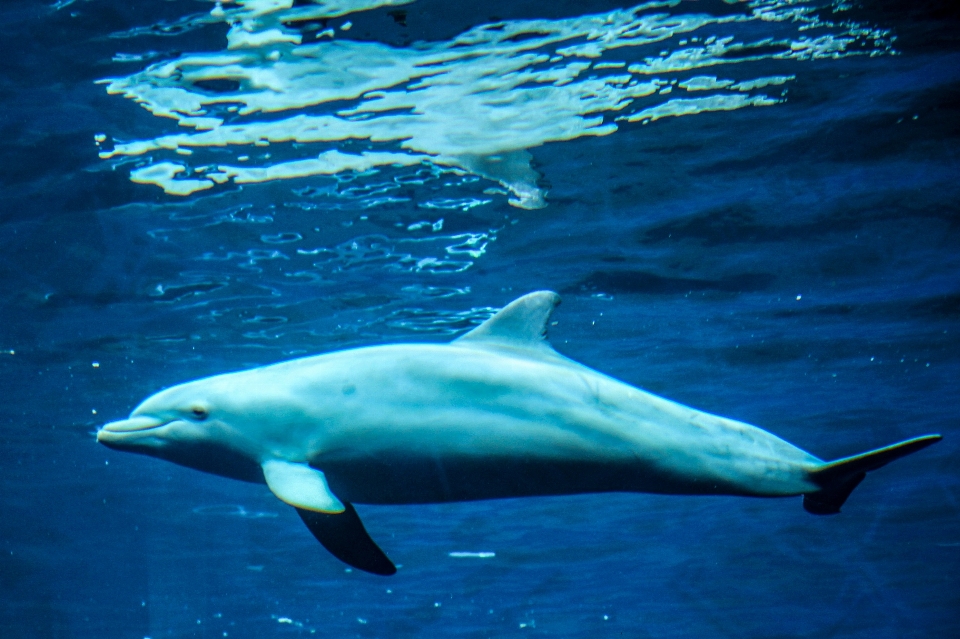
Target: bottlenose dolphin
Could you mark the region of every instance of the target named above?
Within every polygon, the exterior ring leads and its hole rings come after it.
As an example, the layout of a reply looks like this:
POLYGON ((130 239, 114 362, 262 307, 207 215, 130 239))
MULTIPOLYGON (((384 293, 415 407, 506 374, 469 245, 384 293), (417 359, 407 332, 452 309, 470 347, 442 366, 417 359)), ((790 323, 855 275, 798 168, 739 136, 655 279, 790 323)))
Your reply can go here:
POLYGON ((276 497, 294 507, 318 541, 344 563, 375 574, 392 575, 397 569, 369 536, 351 504, 409 504, 529 496, 624 491, 669 494, 712 494, 775 497, 803 495, 803 508, 814 514, 835 514, 866 473, 939 441, 941 435, 927 435, 828 463, 757 427, 690 408, 632 387, 560 355, 545 341, 546 324, 560 297, 555 292, 541 291, 521 297, 469 332, 448 344, 393 344, 345 350, 197 380, 163 390, 138 405, 128 419, 108 423, 97 433, 97 440, 111 448, 146 454, 223 476, 266 484, 276 497))

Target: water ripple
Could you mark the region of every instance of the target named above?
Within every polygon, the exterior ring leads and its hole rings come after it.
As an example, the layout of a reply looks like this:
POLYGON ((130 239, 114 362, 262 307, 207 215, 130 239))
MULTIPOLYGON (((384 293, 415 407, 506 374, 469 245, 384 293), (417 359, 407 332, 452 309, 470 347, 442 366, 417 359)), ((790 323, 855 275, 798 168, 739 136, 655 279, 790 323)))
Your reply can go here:
MULTIPOLYGON (((150 28, 149 34, 219 22, 229 24, 226 48, 219 52, 179 55, 127 76, 105 80, 108 92, 134 100, 153 114, 193 130, 126 142, 102 134, 96 139, 103 159, 151 154, 130 176, 134 182, 157 185, 172 195, 187 195, 231 182, 241 184, 328 175, 343 181, 391 166, 446 171, 499 182, 514 206, 537 209, 546 205, 529 150, 547 143, 560 143, 586 136, 606 136, 634 123, 649 124, 664 118, 775 105, 788 99, 785 86, 795 79, 799 63, 858 55, 873 56, 892 52, 890 33, 848 21, 826 19, 825 8, 842 9, 823 0, 751 0, 718 15, 678 12, 677 2, 650 2, 625 9, 559 19, 505 20, 478 25, 448 40, 400 48, 381 43, 350 40, 348 30, 310 32, 302 22, 390 4, 398 0, 360 0, 334 3, 245 0, 228 9, 218 3, 208 16, 150 28)), ((418 185, 418 177, 361 183, 338 192, 342 199, 356 198, 369 207, 397 204, 411 199, 390 194, 403 185, 418 185)), ((435 199, 421 206, 468 210, 481 202, 435 199)))
POLYGON ((420 308, 411 308, 394 311, 385 317, 368 325, 371 326, 384 324, 390 327, 417 333, 428 333, 442 335, 454 335, 464 332, 477 326, 490 317, 499 309, 488 307, 477 307, 462 311, 427 310, 420 308))
POLYGON ((393 238, 380 234, 360 236, 330 248, 298 249, 297 254, 313 256, 313 267, 338 271, 375 267, 393 271, 426 272, 441 273, 460 272, 471 267, 475 260, 484 254, 489 243, 495 239, 493 232, 430 236, 422 238, 393 238))

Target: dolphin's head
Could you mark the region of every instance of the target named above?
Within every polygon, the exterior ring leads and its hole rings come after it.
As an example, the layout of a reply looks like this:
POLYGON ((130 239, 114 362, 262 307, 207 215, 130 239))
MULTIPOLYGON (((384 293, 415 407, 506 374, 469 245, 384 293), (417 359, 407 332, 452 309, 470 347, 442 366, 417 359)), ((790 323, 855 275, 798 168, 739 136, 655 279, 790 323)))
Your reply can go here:
POLYGON ((148 398, 133 410, 129 418, 105 424, 97 435, 97 440, 110 448, 148 453, 153 450, 175 447, 181 442, 192 444, 213 439, 218 419, 208 393, 194 384, 188 383, 162 391, 148 398))
POLYGON ((223 392, 223 375, 178 385, 162 391, 148 398, 135 408, 128 418, 105 424, 97 433, 97 441, 113 449, 143 454, 168 460, 181 465, 221 475, 249 481, 263 481, 256 455, 243 435, 243 410, 229 394, 223 392))

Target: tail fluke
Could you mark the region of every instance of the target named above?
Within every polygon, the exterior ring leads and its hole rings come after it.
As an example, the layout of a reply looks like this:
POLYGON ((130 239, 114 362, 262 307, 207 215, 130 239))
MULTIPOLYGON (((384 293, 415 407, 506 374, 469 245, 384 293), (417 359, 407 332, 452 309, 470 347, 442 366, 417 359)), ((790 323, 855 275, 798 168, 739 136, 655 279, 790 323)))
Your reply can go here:
POLYGON ((865 477, 867 473, 878 469, 895 460, 920 450, 941 440, 942 435, 927 435, 908 440, 875 450, 827 463, 811 473, 811 479, 822 488, 817 492, 804 495, 803 506, 808 512, 819 515, 839 514, 841 507, 851 493, 865 477))

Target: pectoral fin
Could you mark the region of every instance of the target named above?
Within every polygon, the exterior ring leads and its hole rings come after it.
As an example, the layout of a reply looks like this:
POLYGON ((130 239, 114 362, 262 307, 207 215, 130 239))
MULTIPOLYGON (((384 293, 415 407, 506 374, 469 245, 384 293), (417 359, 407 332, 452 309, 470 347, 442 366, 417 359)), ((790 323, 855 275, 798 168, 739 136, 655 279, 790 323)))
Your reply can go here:
POLYGON ((303 463, 296 463, 279 460, 268 460, 262 464, 263 474, 269 489, 281 500, 295 507, 299 515, 315 538, 333 555, 348 565, 373 574, 388 576, 396 573, 396 567, 370 537, 352 505, 340 501, 329 488, 324 473, 303 463))
POLYGON ((279 460, 268 460, 262 464, 264 478, 269 488, 277 498, 299 509, 331 514, 344 513, 345 505, 332 493, 322 472, 303 463, 296 463, 279 460))
POLYGON ((396 567, 371 538, 365 529, 353 506, 349 503, 345 503, 343 512, 336 514, 330 514, 297 508, 298 513, 316 539, 332 554, 345 563, 358 569, 377 575, 388 576, 396 573, 396 567))

